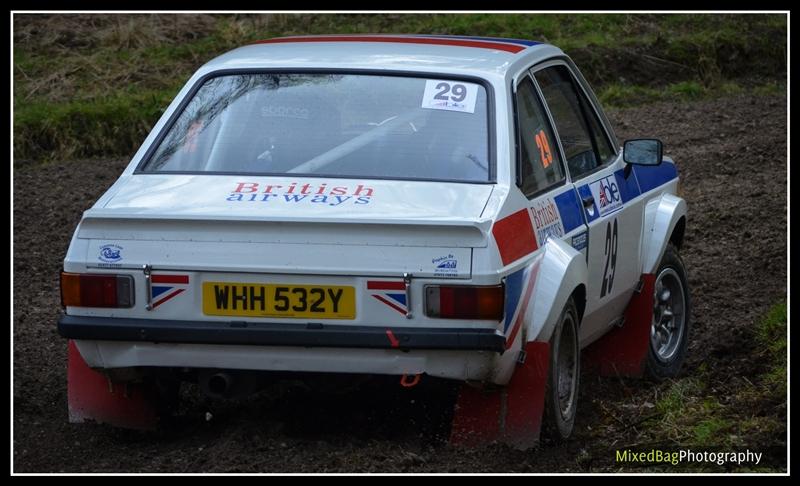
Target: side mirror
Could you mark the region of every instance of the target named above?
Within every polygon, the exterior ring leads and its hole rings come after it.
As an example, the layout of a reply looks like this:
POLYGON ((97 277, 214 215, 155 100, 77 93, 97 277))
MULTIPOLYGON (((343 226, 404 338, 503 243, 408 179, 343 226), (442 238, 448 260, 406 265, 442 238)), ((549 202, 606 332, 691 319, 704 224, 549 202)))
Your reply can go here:
POLYGON ((623 159, 626 163, 636 165, 653 166, 658 165, 662 162, 663 152, 663 146, 661 141, 656 139, 636 139, 625 141, 623 151, 623 159))

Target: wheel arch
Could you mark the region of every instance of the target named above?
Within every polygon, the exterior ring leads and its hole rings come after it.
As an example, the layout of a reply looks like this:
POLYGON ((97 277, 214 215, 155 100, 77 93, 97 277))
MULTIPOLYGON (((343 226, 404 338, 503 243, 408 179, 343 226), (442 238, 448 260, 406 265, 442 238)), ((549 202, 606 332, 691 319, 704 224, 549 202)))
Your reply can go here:
POLYGON ((533 310, 530 319, 526 322, 527 330, 527 341, 548 341, 568 300, 574 297, 580 320, 585 309, 586 299, 586 285, 588 278, 588 270, 584 255, 563 241, 551 238, 546 245, 544 254, 540 263, 539 273, 531 300, 533 310))
POLYGON ((683 244, 685 232, 686 219, 685 215, 680 217, 671 233, 669 240, 674 246, 680 250, 683 244))
POLYGON ((528 298, 522 324, 522 332, 517 333, 508 344, 508 351, 500 357, 489 379, 493 383, 504 385, 508 383, 515 371, 519 351, 528 349, 534 341, 547 347, 553 331, 569 298, 577 296, 576 302, 581 318, 585 307, 585 299, 588 270, 584 255, 562 240, 550 238, 531 263, 531 271, 537 274, 530 277, 534 285, 531 294, 528 298))
POLYGON ((645 208, 642 247, 642 274, 653 273, 657 268, 667 246, 672 241, 679 249, 683 243, 685 231, 687 207, 685 200, 672 194, 663 194, 647 203, 645 208))
POLYGON ((576 286, 571 295, 575 303, 577 309, 578 315, 578 325, 580 328, 584 314, 586 306, 586 285, 582 283, 576 286))

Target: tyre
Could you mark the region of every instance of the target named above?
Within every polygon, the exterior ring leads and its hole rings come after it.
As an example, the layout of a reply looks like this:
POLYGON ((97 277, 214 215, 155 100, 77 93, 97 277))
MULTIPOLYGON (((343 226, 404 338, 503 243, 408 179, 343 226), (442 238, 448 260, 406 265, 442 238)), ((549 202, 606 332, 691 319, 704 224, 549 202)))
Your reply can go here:
POLYGON ((690 329, 691 304, 685 268, 676 248, 671 242, 667 247, 655 275, 654 294, 654 307, 650 335, 650 342, 646 365, 646 370, 649 377, 656 380, 674 377, 678 374, 685 358, 687 349, 690 329))
POLYGON ((560 442, 566 440, 572 433, 576 416, 580 371, 580 357, 578 335, 578 314, 574 301, 571 297, 563 310, 550 341, 550 356, 547 385, 545 391, 545 404, 543 430, 544 436, 554 442, 560 442))

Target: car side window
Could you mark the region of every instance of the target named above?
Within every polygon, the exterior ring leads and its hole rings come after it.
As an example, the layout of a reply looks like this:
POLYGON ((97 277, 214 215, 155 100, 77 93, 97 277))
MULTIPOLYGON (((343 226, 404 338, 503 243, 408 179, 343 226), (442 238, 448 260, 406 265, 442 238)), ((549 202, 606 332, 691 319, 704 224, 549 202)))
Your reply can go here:
POLYGON ((578 89, 566 66, 558 65, 537 71, 534 76, 539 84, 556 126, 571 175, 576 178, 614 159, 614 152, 601 127, 600 122, 583 93, 578 89))
POLYGON ((518 120, 519 169, 520 175, 521 189, 526 196, 530 196, 552 185, 565 179, 565 175, 561 158, 552 130, 547 120, 546 112, 530 78, 526 77, 518 86, 516 97, 516 109, 518 120))

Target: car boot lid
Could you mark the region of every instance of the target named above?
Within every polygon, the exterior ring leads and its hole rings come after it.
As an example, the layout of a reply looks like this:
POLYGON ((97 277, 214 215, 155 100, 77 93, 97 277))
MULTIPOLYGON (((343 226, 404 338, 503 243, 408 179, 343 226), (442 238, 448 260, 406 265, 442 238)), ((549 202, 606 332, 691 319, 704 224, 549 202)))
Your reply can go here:
POLYGON ((483 226, 491 218, 481 218, 494 184, 459 183, 431 181, 365 180, 217 175, 146 174, 128 177, 110 196, 102 198, 96 206, 85 213, 83 218, 195 220, 345 223, 372 224, 459 225, 483 226))
POLYGON ((494 185, 419 181, 294 179, 266 177, 173 175, 132 176, 85 214, 76 236, 86 242, 86 261, 90 267, 153 265, 162 269, 334 274, 402 274, 406 272, 433 277, 468 278, 471 274, 471 248, 488 246, 491 218, 482 215, 494 185))

